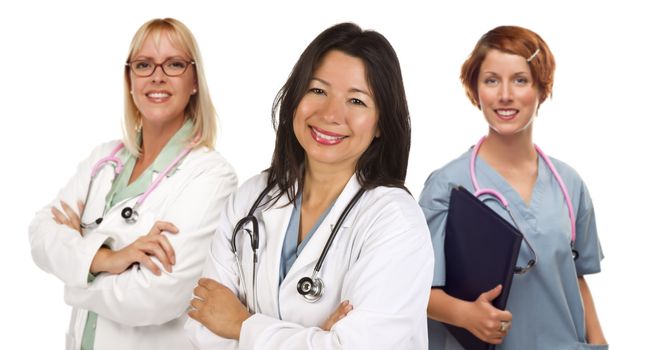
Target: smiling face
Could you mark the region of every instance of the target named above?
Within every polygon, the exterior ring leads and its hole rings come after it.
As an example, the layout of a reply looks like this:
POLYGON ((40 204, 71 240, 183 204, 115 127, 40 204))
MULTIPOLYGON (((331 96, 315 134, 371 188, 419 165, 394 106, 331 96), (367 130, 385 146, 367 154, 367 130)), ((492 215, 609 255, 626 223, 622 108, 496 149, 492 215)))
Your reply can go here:
POLYGON ((490 128, 490 132, 495 132, 503 136, 508 135, 514 135, 525 132, 531 132, 531 127, 539 105, 539 93, 537 87, 534 83, 530 69, 524 57, 517 55, 505 53, 498 50, 492 49, 487 54, 481 65, 478 77, 478 103, 490 128))
POLYGON ((370 89, 366 76, 365 67, 361 59, 346 54, 340 51, 334 50, 326 54, 313 74, 306 93, 302 98, 294 113, 293 126, 295 135, 305 152, 309 169, 321 164, 344 169, 348 168, 354 171, 359 158, 378 134, 378 114, 373 94, 370 89))
MULTIPOLYGON (((131 70, 130 74, 131 90, 133 101, 143 118, 145 125, 149 123, 163 125, 182 124, 185 117, 185 109, 192 95, 196 93, 197 86, 195 76, 194 66, 189 66, 182 75, 172 77, 165 74, 163 68, 158 66, 151 76, 145 77, 138 76, 131 70)), ((155 40, 153 33, 146 38, 142 46, 131 58, 131 62, 144 60, 159 64, 171 59, 175 59, 189 62, 193 59, 185 52, 174 45, 165 31, 159 33, 159 40, 155 40)))

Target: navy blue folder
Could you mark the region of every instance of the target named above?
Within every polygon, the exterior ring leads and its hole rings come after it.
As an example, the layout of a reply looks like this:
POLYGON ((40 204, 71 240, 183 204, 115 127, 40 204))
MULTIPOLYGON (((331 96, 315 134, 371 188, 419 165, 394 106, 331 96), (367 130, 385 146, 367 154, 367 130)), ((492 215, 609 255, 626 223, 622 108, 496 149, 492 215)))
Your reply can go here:
MULTIPOLYGON (((504 310, 506 305, 523 236, 518 230, 467 190, 460 186, 452 189, 450 198, 445 237, 446 282, 443 288, 448 295, 467 301, 474 301, 484 292, 488 291, 500 283, 503 287, 502 292, 492 303, 494 307, 504 310)), ((466 329, 447 324, 444 325, 466 350, 493 350, 495 345, 481 341, 466 329)))

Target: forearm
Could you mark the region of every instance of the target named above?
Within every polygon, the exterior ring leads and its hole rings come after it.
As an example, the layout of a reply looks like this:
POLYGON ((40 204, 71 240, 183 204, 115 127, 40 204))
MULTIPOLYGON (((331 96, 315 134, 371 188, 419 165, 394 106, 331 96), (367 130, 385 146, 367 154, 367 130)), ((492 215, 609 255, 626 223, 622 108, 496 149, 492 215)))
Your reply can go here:
POLYGON ((30 235, 31 253, 36 264, 43 270, 56 276, 67 285, 83 287, 87 285, 87 274, 95 253, 108 239, 106 235, 98 234, 82 236, 77 232, 66 226, 55 223, 47 211, 43 209, 37 216, 30 226, 30 235))
POLYGON ((453 297, 444 292, 443 289, 437 288, 433 288, 431 291, 427 310, 428 314, 428 317, 434 320, 450 324, 464 328, 465 327, 464 316, 465 315, 470 303, 453 297))
POLYGON ((119 275, 106 273, 99 274, 91 285, 85 288, 80 288, 67 286, 64 293, 65 302, 72 306, 93 311, 103 317, 128 326, 142 326, 163 324, 182 315, 186 311, 189 293, 196 277, 175 272, 172 274, 164 273, 160 276, 155 276, 148 270, 135 266, 119 275))
POLYGON ((585 317, 586 341, 591 344, 608 344, 604 336, 596 311, 593 298, 589 288, 583 276, 578 278, 579 286, 583 302, 585 317))

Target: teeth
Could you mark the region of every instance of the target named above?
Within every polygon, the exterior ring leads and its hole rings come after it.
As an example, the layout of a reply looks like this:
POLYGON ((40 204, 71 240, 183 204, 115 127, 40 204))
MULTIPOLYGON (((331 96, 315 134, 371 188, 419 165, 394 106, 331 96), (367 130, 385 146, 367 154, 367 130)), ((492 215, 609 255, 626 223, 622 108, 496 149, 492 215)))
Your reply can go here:
POLYGON ((510 116, 518 112, 515 110, 497 110, 497 113, 504 116, 510 116))
POLYGON ((170 96, 170 94, 162 92, 153 92, 155 93, 151 93, 147 94, 148 97, 155 98, 164 98, 170 96))
POLYGON ((314 131, 319 138, 329 141, 336 141, 344 138, 344 136, 331 136, 324 134, 320 132, 316 129, 314 127, 314 131))

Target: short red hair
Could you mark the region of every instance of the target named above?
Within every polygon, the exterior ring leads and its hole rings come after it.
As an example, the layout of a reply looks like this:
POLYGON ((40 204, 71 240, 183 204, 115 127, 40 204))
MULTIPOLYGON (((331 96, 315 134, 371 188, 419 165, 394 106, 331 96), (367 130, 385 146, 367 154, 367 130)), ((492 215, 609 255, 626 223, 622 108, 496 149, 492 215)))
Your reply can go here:
POLYGON ((554 56, 545 42, 539 35, 528 29, 516 26, 500 26, 491 30, 482 36, 467 59, 462 65, 460 78, 469 99, 475 106, 479 106, 478 90, 477 85, 481 65, 490 49, 495 49, 507 53, 521 56, 527 59, 534 83, 539 89, 539 104, 544 102, 546 98, 552 95, 552 91, 555 66, 554 56))

